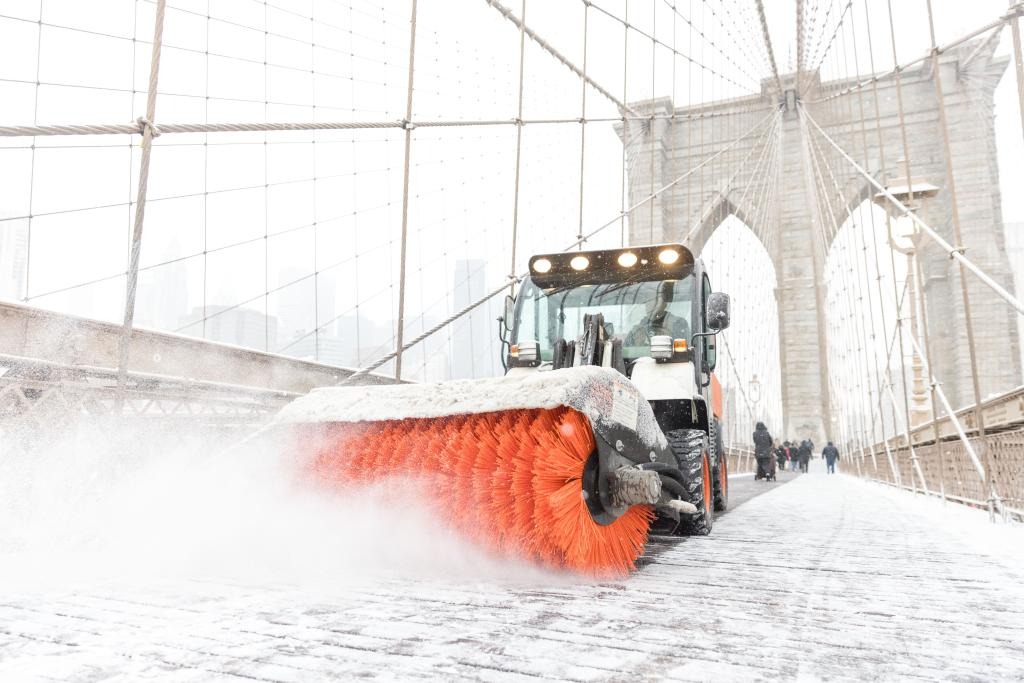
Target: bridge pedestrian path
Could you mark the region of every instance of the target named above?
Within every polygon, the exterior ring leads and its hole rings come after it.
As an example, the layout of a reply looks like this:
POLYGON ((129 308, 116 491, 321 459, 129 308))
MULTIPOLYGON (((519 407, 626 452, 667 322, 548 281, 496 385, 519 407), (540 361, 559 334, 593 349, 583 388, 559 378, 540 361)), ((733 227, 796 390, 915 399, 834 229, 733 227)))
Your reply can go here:
POLYGON ((207 577, 88 581, 17 589, 0 582, 0 680, 136 680, 151 676, 169 680, 307 681, 332 676, 344 678, 518 680, 533 678, 578 681, 803 679, 1022 680, 1024 670, 1024 529, 987 523, 986 514, 840 475, 811 472, 748 500, 718 521, 712 537, 651 541, 640 571, 623 581, 586 582, 497 563, 475 563, 472 574, 453 569, 462 559, 446 557, 441 543, 411 570, 352 573, 301 581, 284 578, 259 582, 207 577))

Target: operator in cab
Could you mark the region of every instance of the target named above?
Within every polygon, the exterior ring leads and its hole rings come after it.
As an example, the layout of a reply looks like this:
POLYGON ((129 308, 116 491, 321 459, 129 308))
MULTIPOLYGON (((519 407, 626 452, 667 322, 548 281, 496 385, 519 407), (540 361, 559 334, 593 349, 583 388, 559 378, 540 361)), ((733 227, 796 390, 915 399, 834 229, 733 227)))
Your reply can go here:
POLYGON ((652 337, 662 335, 666 335, 676 339, 690 339, 690 327, 687 320, 668 311, 668 306, 674 299, 674 291, 675 281, 663 281, 658 287, 656 295, 652 298, 645 302, 646 308, 646 315, 630 330, 625 339, 624 344, 628 346, 649 345, 652 337))

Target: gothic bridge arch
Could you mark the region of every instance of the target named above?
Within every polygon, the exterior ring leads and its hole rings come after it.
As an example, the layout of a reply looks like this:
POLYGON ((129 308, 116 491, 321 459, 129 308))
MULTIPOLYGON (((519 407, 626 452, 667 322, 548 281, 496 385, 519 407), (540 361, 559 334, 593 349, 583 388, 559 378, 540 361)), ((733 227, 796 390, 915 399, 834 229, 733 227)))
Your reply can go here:
MULTIPOLYGON (((633 109, 660 117, 619 127, 626 149, 630 206, 718 153, 777 106, 784 107, 778 130, 777 212, 760 225, 750 221, 758 214, 730 191, 726 197, 716 196, 728 182, 741 193, 757 167, 755 152, 744 165, 738 162, 764 141, 756 134, 630 214, 630 243, 679 240, 698 224, 690 244, 698 251, 725 217, 733 213, 747 224, 768 248, 776 270, 780 325, 780 362, 783 369, 785 433, 825 438, 830 424, 823 288, 823 256, 830 246, 830 236, 821 250, 819 235, 831 235, 831 215, 839 227, 873 191, 853 169, 837 160, 820 137, 805 130, 791 97, 787 110, 766 81, 760 94, 677 109, 668 97, 632 104, 633 109), (825 183, 831 206, 819 207, 812 188, 815 181, 825 183), (810 154, 818 154, 821 179, 815 177, 810 154)), ((939 193, 919 213, 952 244, 952 209, 947 186, 934 80, 941 77, 951 137, 962 232, 972 260, 999 282, 1012 288, 1012 277, 1005 249, 993 120, 993 93, 1009 62, 994 56, 995 42, 978 39, 941 55, 938 73, 933 72, 930 60, 900 74, 911 173, 939 187, 939 193)), ((882 182, 900 183, 898 163, 904 156, 895 79, 884 75, 877 79, 877 124, 874 87, 843 98, 839 106, 825 97, 855 85, 857 79, 821 83, 818 74, 803 73, 800 82, 811 84, 800 102, 823 129, 882 182), (882 179, 882 152, 889 176, 882 179)), ((969 292, 976 319, 987 321, 976 329, 982 395, 1008 390, 1019 381, 1021 369, 1014 312, 990 295, 983 284, 971 278, 969 292)), ((964 309, 954 262, 928 243, 921 250, 929 317, 951 330, 964 330, 964 309)), ((936 345, 935 370, 955 406, 971 403, 971 370, 968 357, 957 344, 936 345)), ((782 76, 783 88, 791 93, 795 87, 796 74, 782 76)))

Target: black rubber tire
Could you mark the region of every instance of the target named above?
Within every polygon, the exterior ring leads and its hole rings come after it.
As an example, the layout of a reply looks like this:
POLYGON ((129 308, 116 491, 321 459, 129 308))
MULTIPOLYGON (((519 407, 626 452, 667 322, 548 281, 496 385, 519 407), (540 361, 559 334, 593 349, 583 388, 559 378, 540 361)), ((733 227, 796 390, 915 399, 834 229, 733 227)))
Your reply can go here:
POLYGON ((728 471, 720 427, 717 419, 712 419, 710 444, 714 450, 713 459, 713 475, 714 509, 717 513, 728 510, 728 471))
POLYGON ((714 515, 713 508, 713 501, 705 496, 705 491, 710 492, 710 487, 705 487, 705 473, 710 477, 711 468, 708 436, 701 430, 682 429, 669 431, 666 435, 669 445, 677 459, 690 500, 698 509, 697 514, 684 517, 676 533, 684 535, 709 535, 712 529, 714 515))

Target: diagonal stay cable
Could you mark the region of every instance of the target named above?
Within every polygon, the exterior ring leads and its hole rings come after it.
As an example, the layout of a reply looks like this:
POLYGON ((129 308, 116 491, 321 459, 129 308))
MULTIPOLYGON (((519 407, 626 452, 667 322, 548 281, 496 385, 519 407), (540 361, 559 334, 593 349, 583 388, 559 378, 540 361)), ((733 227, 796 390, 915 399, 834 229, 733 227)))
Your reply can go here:
POLYGON ((595 81, 528 26, 508 8, 496 0, 485 0, 487 4, 494 8, 543 49, 617 106, 620 111, 624 111, 636 116, 639 114, 595 81))
POLYGON ((949 257, 956 260, 971 272, 1019 313, 1024 317, 1024 304, 1012 295, 1002 286, 964 255, 965 248, 952 246, 928 224, 921 219, 852 158, 837 142, 824 131, 802 105, 800 109, 806 119, 817 131, 849 164, 888 200, 899 213, 901 217, 909 217, 919 229, 949 255, 949 257))
MULTIPOLYGON (((722 344, 731 367, 738 380, 741 376, 736 365, 735 361, 728 343, 724 334, 721 337, 722 344)), ((757 418, 749 400, 743 388, 742 382, 737 381, 737 387, 747 409, 752 421, 756 421, 757 418)))
MULTIPOLYGON (((731 50, 723 49, 709 36, 699 29, 695 27, 689 18, 677 8, 675 0, 662 0, 663 4, 667 7, 706 43, 745 76, 760 87, 760 80, 751 74, 730 56, 731 50)), ((738 51, 747 57, 748 64, 757 68, 753 62, 754 54, 749 54, 744 50, 738 51)), ((728 23, 722 22, 730 36, 738 45, 739 41, 728 28, 728 23)), ((709 71, 716 73, 709 68, 705 67, 709 71)))
MULTIPOLYGON (((397 349, 383 356, 367 366, 358 370, 338 384, 344 385, 375 370, 409 349, 480 306, 526 277, 527 272, 516 276, 510 276, 508 280, 479 299, 448 317, 403 345, 401 349, 397 349)), ((613 218, 581 238, 566 246, 562 251, 568 251, 582 244, 595 235, 613 225, 637 208, 651 201, 664 192, 691 175, 744 140, 764 126, 766 122, 773 120, 777 114, 778 108, 773 107, 770 113, 752 126, 746 133, 712 156, 628 208, 620 212, 613 218)))
MULTIPOLYGON (((687 54, 673 47, 650 33, 641 29, 635 24, 628 22, 611 12, 588 0, 588 6, 599 12, 608 18, 622 25, 625 29, 633 31, 642 37, 667 50, 675 56, 679 57, 748 93, 757 94, 757 91, 747 87, 687 54)), ((702 32, 701 37, 705 37, 702 32)))
POLYGON ((756 151, 761 150, 754 168, 744 187, 744 192, 739 202, 741 203, 746 196, 746 190, 760 169, 761 161, 767 148, 767 139, 771 133, 777 130, 779 119, 778 112, 772 126, 764 131, 758 139, 750 148, 746 156, 741 160, 733 174, 722 184, 721 188, 715 191, 709 199, 705 201, 707 207, 700 215, 684 238, 683 242, 688 242, 700 229, 718 205, 720 200, 727 200, 730 194, 736 189, 734 182, 739 174, 745 169, 747 163, 756 151))
MULTIPOLYGON (((824 15, 821 20, 821 30, 817 34, 817 39, 812 50, 810 62, 812 64, 816 61, 821 44, 828 27, 828 20, 834 6, 835 0, 829 0, 829 4, 824 15)), ((814 25, 817 20, 817 2, 815 2, 815 9, 812 13, 811 31, 814 32, 814 25)))
POLYGON ((784 92, 776 61, 768 28, 763 2, 763 0, 756 0, 757 10, 762 31, 762 35, 772 70, 774 80, 781 96, 784 92))
POLYGON ((778 108, 772 107, 770 112, 741 136, 715 154, 704 160, 667 184, 659 188, 641 200, 621 211, 611 220, 603 224, 580 239, 572 243, 567 249, 573 248, 587 241, 595 235, 622 219, 638 208, 646 204, 703 168, 761 129, 764 125, 775 117, 778 108))
MULTIPOLYGON (((843 8, 843 12, 840 16, 835 28, 824 50, 815 62, 814 68, 810 70, 812 74, 821 68, 822 63, 836 40, 836 36, 839 35, 839 31, 843 26, 844 21, 845 23, 847 13, 853 5, 853 0, 847 0, 846 7, 843 8)), ((812 84, 808 83, 804 86, 803 94, 810 90, 812 84)))
MULTIPOLYGON (((854 92, 893 75, 907 70, 932 58, 933 50, 929 49, 927 52, 909 61, 899 65, 885 72, 875 74, 852 85, 826 96, 809 101, 813 104, 819 104, 854 92)), ((935 49, 940 54, 947 52, 973 39, 990 31, 997 30, 1001 31, 1006 25, 1008 21, 1016 17, 1016 15, 1012 13, 994 20, 935 49)), ((1024 5, 1019 5, 1023 8, 1017 11, 1024 12, 1024 5)))

